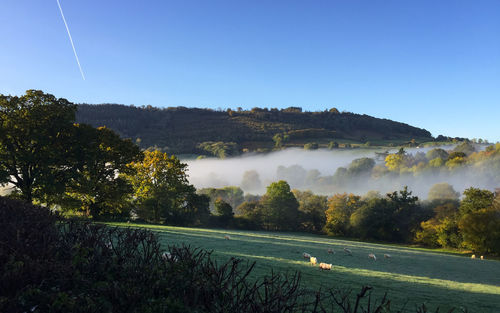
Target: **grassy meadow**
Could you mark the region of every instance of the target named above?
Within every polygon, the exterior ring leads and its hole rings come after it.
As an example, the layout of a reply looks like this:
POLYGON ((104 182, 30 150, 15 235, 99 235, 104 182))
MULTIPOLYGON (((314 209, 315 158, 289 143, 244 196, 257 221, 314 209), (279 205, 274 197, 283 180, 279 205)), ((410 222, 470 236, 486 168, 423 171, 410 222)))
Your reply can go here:
POLYGON ((452 307, 467 307, 472 312, 500 313, 500 261, 472 259, 461 255, 426 249, 342 240, 316 235, 296 233, 281 233, 257 231, 241 231, 114 223, 111 225, 147 228, 157 233, 164 246, 184 244, 213 251, 213 257, 221 261, 234 257, 258 262, 253 274, 255 278, 267 274, 272 270, 276 272, 302 272, 302 286, 313 288, 330 288, 351 289, 357 293, 364 284, 374 287, 373 295, 375 299, 379 299, 387 292, 393 308, 399 309, 404 305, 409 312, 415 312, 415 305, 424 303, 433 310, 439 306, 441 312, 446 312, 452 307), (311 266, 302 256, 303 251, 317 257, 318 262, 333 263, 332 271, 321 271, 316 267, 311 266), (354 255, 349 256, 342 251, 344 247, 350 249, 354 255), (368 257, 369 252, 377 256, 376 262, 368 257), (330 247, 336 252, 332 255, 326 252, 330 247), (385 259, 382 254, 390 254, 391 258, 385 259), (225 240, 224 235, 229 235, 231 239, 225 240))

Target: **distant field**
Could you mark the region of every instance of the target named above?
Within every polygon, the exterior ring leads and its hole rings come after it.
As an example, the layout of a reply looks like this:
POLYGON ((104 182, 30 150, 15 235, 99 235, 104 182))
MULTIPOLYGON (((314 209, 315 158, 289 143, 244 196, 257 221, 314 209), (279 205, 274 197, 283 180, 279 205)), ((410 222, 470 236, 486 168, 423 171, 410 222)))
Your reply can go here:
POLYGON ((415 312, 415 305, 424 303, 433 310, 439 305, 441 313, 452 307, 469 307, 471 312, 481 312, 496 313, 500 312, 500 261, 472 259, 463 256, 423 249, 333 239, 328 237, 295 233, 280 233, 256 231, 244 231, 204 229, 117 223, 113 225, 149 228, 158 234, 165 248, 169 245, 185 244, 213 251, 213 256, 222 262, 232 256, 257 262, 254 277, 270 273, 271 269, 281 272, 302 271, 302 282, 305 287, 314 287, 352 289, 356 292, 365 284, 374 287, 373 297, 380 299, 386 291, 394 309, 399 308, 406 303, 406 311, 415 312), (313 267, 301 257, 304 251, 318 258, 318 262, 332 263, 334 267, 331 272, 321 272, 317 267, 313 267), (344 246, 351 249, 354 256, 347 256, 343 251, 344 246), (377 262, 368 258, 368 253, 374 253, 377 257, 377 262), (383 253, 391 254, 391 259, 383 259, 383 253), (327 254, 328 247, 334 249, 335 254, 327 254), (231 236, 231 240, 223 239, 226 234, 231 236))

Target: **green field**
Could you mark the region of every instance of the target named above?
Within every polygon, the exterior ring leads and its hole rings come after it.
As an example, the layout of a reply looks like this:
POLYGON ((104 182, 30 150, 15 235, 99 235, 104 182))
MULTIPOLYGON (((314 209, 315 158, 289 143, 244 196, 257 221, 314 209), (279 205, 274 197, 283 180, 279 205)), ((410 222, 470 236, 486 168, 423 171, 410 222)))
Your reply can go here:
MULTIPOLYGON (((271 269, 280 272, 301 271, 303 286, 313 288, 317 287, 351 289, 356 292, 365 284, 374 287, 373 297, 380 299, 386 291, 394 309, 399 308, 406 303, 406 311, 415 312, 415 305, 424 303, 434 310, 438 305, 443 313, 452 307, 467 307, 472 312, 500 313, 500 261, 472 259, 459 255, 425 249, 333 239, 329 237, 296 233, 281 233, 257 231, 243 231, 189 228, 132 224, 135 227, 145 227, 158 233, 163 246, 185 244, 213 251, 213 255, 217 260, 224 261, 232 256, 257 262, 254 277, 270 273, 271 269), (302 252, 308 252, 320 262, 333 263, 332 271, 321 271, 302 258, 302 252), (352 250, 353 256, 346 255, 343 251, 344 246, 352 250), (377 262, 368 258, 368 253, 374 253, 377 257, 377 262), (332 248, 336 253, 327 254, 327 248, 332 248), (382 254, 390 254, 392 258, 384 259, 382 254), (230 235, 231 240, 225 240, 223 235, 230 235)), ((131 224, 113 224, 123 226, 131 226, 131 224)))

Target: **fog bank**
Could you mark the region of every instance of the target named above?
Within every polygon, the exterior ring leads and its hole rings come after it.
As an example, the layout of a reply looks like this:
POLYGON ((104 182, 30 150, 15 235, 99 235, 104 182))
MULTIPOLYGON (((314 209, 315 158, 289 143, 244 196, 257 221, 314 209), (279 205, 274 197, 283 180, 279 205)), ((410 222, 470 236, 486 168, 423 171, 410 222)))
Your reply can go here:
MULTIPOLYGON (((247 193, 262 194, 270 183, 284 178, 294 188, 305 190, 310 190, 318 194, 329 195, 344 192, 350 192, 361 195, 371 190, 375 190, 384 193, 402 189, 406 185, 419 197, 425 199, 430 188, 433 184, 446 182, 452 185, 456 191, 462 192, 471 186, 491 190, 500 187, 500 173, 490 172, 485 172, 473 167, 466 167, 452 171, 440 169, 427 170, 416 174, 411 173, 402 175, 385 174, 378 177, 372 173, 366 173, 340 181, 333 177, 339 167, 347 168, 353 160, 361 158, 371 158, 375 160, 376 165, 384 165, 384 156, 375 154, 386 151, 378 149, 337 149, 331 150, 321 149, 317 150, 288 149, 265 154, 248 154, 238 157, 227 159, 217 159, 213 158, 196 160, 184 160, 188 165, 189 181, 197 188, 218 188, 226 186, 239 186, 247 193), (242 183, 245 172, 254 171, 253 180, 257 176, 258 183, 248 184, 248 180, 242 183)), ((426 152, 437 147, 405 148, 406 153, 414 155, 418 152, 426 152)), ((449 151, 453 146, 439 147, 449 151)), ((391 150, 390 153, 394 153, 398 150, 391 150)))

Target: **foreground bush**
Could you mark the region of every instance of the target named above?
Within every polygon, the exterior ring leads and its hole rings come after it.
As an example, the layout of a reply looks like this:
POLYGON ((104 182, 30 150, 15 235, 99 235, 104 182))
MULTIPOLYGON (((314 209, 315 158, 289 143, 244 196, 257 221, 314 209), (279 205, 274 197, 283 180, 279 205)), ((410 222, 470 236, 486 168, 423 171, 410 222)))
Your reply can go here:
MULTIPOLYGON (((255 263, 249 264, 233 258, 221 265, 211 258, 209 252, 187 247, 171 247, 168 255, 162 255, 162 249, 156 237, 147 230, 115 228, 69 220, 61 220, 47 209, 0 197, 0 219, 2 226, 0 233, 0 312, 345 312, 398 312, 390 309, 390 302, 386 297, 375 302, 370 299, 370 287, 364 287, 358 295, 331 290, 325 292, 308 290, 301 287, 299 273, 290 276, 273 273, 256 281, 249 278, 255 263)), ((420 307, 416 312, 427 312, 426 307, 420 307)))

